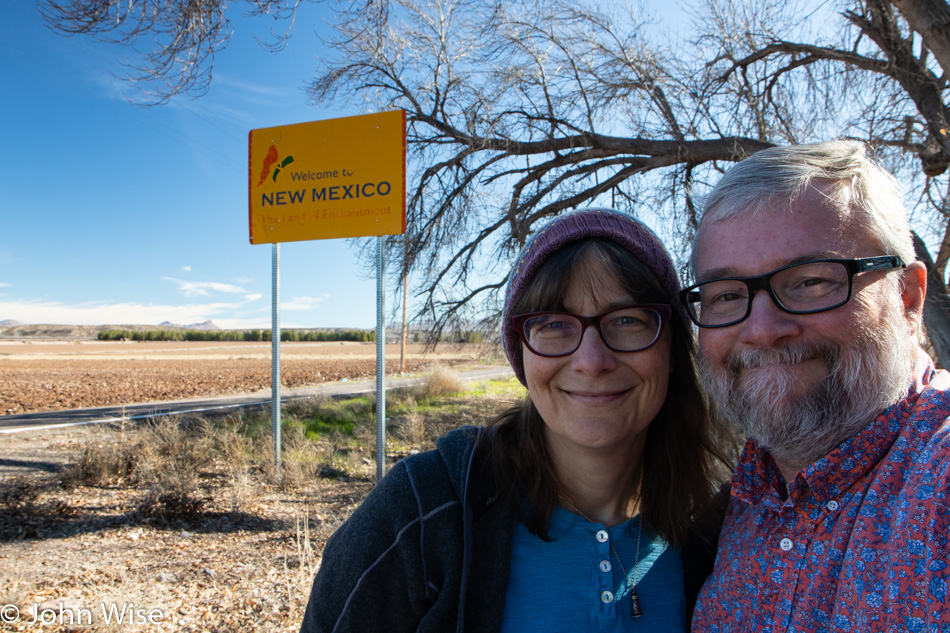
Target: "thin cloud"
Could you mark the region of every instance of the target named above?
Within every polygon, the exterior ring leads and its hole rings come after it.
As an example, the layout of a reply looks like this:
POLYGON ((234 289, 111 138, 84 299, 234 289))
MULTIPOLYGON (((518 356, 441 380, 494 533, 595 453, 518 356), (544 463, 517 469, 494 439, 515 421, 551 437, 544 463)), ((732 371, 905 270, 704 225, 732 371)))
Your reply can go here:
POLYGON ((192 267, 190 266, 183 266, 181 270, 185 272, 190 272, 192 271, 192 267))
POLYGON ((201 282, 184 280, 170 277, 162 277, 162 279, 173 283, 177 285, 179 291, 185 296, 191 297, 202 296, 210 296, 211 291, 232 294, 242 294, 252 296, 249 291, 242 287, 234 284, 215 282, 201 282))
POLYGON ((313 309, 317 305, 330 296, 325 294, 320 297, 309 297, 305 296, 299 297, 293 297, 287 302, 281 304, 281 309, 291 311, 300 311, 313 309))
POLYGON ((240 79, 236 79, 227 74, 215 74, 215 81, 218 86, 231 88, 242 92, 255 94, 272 98, 289 96, 288 91, 284 88, 279 86, 248 81, 240 79))
POLYGON ((111 73, 97 71, 92 81, 98 86, 104 96, 110 99, 119 101, 128 102, 126 92, 130 83, 122 79, 111 73))

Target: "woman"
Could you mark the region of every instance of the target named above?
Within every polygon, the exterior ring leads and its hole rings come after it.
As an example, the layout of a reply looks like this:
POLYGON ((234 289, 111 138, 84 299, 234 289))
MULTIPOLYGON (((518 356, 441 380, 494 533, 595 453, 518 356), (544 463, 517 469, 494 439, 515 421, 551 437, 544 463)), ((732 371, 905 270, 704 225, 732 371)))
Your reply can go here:
POLYGON ((525 246, 509 279, 501 327, 505 350, 515 374, 529 388, 525 403, 481 429, 460 429, 439 439, 436 449, 398 463, 326 545, 301 631, 565 631, 686 630, 696 593, 711 568, 715 542, 702 536, 717 486, 726 474, 719 469, 694 371, 691 329, 675 298, 680 287, 672 261, 656 237, 642 224, 609 209, 590 209, 563 215, 540 230, 525 246))

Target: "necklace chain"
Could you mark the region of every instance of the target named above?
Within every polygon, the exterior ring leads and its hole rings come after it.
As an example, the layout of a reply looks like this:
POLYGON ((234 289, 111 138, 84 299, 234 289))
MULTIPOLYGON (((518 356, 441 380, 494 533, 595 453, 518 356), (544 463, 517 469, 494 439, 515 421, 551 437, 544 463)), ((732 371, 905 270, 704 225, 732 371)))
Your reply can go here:
MULTIPOLYGON (((625 580, 630 587, 631 597, 631 613, 632 617, 637 618, 642 615, 642 611, 636 591, 635 586, 638 580, 637 575, 637 571, 639 560, 640 541, 642 532, 642 516, 638 524, 637 542, 632 579, 628 574, 612 541, 608 539, 608 544, 610 549, 617 561, 624 575, 625 580)), ((565 503, 571 511, 584 519, 593 525, 594 521, 579 510, 575 503, 562 495, 558 494, 559 499, 565 503)))

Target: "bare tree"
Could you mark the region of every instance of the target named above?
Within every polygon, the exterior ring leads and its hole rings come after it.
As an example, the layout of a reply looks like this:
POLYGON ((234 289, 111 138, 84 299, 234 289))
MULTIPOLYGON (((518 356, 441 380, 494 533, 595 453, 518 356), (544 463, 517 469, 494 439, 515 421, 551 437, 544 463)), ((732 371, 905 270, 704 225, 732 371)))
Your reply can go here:
POLYGON ((667 50, 650 45, 648 16, 625 7, 602 9, 561 1, 493 2, 462 0, 403 0, 379 5, 372 15, 338 6, 334 61, 328 61, 310 89, 314 101, 366 99, 367 107, 406 109, 413 166, 417 166, 408 203, 408 236, 391 240, 394 248, 406 247, 403 261, 421 272, 419 293, 425 300, 422 317, 439 333, 444 326, 496 315, 492 309, 507 279, 511 258, 540 220, 574 207, 603 203, 643 215, 656 214, 667 223, 668 233, 688 243, 696 224, 696 210, 688 191, 699 166, 740 159, 773 143, 759 136, 724 132, 696 96, 689 80, 695 70, 667 50))
MULTIPOLYGON (((204 94, 210 85, 215 53, 228 45, 233 29, 225 14, 229 9, 227 0, 38 0, 38 5, 48 25, 67 35, 88 34, 105 41, 143 48, 141 62, 130 67, 127 79, 143 84, 149 97, 146 103, 159 104, 180 93, 204 94)), ((277 49, 292 32, 294 15, 300 0, 243 0, 251 14, 289 21, 286 31, 274 34, 274 41, 267 45, 277 49)))
MULTIPOLYGON (((407 234, 390 240, 399 280, 410 271, 424 306, 416 318, 431 325, 435 337, 445 329, 494 319, 513 255, 541 220, 573 207, 603 203, 637 214, 656 227, 682 263, 697 224, 697 199, 725 165, 771 145, 847 137, 866 140, 907 185, 913 201, 914 226, 925 240, 938 245, 933 259, 918 239, 922 259, 933 263, 925 320, 939 358, 950 359, 950 320, 944 280, 950 252, 950 145, 946 91, 950 57, 950 9, 943 0, 791 0, 694 0, 695 21, 689 37, 674 37, 641 8, 593 0, 326 0, 333 11, 335 33, 310 92, 314 102, 360 102, 368 110, 404 108, 409 122, 410 167, 407 234)), ((89 33, 115 41, 132 41, 148 32, 160 43, 145 56, 139 77, 158 85, 159 97, 207 88, 214 56, 230 35, 225 0, 40 0, 51 25, 69 33, 89 33)), ((255 12, 292 16, 299 0, 246 0, 255 12)))

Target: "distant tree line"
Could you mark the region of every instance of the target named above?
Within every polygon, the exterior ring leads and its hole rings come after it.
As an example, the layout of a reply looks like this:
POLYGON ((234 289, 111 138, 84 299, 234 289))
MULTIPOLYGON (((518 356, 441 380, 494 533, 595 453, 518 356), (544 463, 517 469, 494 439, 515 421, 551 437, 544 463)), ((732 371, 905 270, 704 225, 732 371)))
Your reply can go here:
MULTIPOLYGON (((270 329, 232 330, 144 330, 138 331, 120 328, 100 331, 96 340, 105 341, 129 340, 134 341, 271 341, 271 333, 270 329)), ((376 342, 376 333, 372 330, 307 330, 281 329, 281 340, 295 342, 332 342, 339 341, 376 342)), ((456 332, 443 334, 438 341, 444 343, 467 343, 484 344, 488 339, 483 331, 461 330, 456 332)), ((412 342, 420 342, 420 333, 413 333, 412 342)))
MULTIPOLYGON (((124 329, 101 330, 97 336, 97 340, 106 341, 126 340, 137 341, 271 341, 271 330, 155 330, 135 331, 124 329)), ((376 340, 376 332, 369 330, 340 330, 324 331, 281 329, 281 341, 317 342, 342 341, 371 342, 376 340)))

